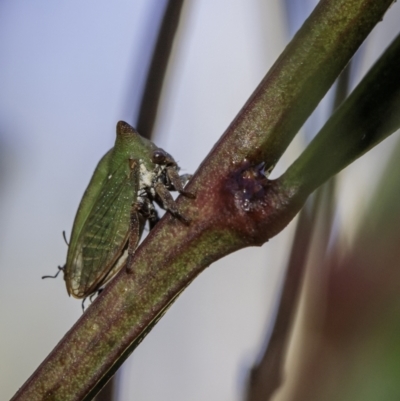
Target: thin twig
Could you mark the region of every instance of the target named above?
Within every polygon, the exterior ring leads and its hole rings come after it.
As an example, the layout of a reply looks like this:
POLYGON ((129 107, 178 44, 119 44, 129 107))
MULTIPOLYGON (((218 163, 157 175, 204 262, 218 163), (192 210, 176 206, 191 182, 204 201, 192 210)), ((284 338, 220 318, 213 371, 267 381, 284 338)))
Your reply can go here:
POLYGON ((300 213, 290 257, 286 273, 286 276, 273 330, 269 340, 268 345, 259 363, 251 369, 248 386, 247 401, 267 401, 282 383, 284 354, 286 347, 300 286, 303 276, 314 226, 316 213, 317 211, 320 197, 317 197, 313 203, 303 208, 300 213))
POLYGON ((175 36, 178 26, 184 0, 170 0, 167 5, 158 36, 157 42, 154 51, 151 64, 148 73, 145 87, 141 103, 138 120, 136 128, 141 135, 149 139, 151 139, 153 129, 156 118, 159 101, 168 63, 170 57, 175 36))

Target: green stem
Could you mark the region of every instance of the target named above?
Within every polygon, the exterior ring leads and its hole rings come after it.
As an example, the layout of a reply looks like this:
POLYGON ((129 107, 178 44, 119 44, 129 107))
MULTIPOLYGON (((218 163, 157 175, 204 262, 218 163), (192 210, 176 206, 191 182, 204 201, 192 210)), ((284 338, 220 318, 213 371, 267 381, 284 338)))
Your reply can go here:
POLYGON ((399 35, 365 77, 349 97, 337 110, 306 149, 281 178, 286 185, 295 185, 303 188, 306 192, 310 192, 358 158, 400 128, 400 76, 399 72, 400 58, 400 35, 399 35))
POLYGON ((90 400, 139 343, 176 298, 195 277, 214 261, 229 253, 246 246, 261 244, 283 229, 300 208, 304 199, 295 198, 295 189, 282 187, 278 182, 266 182, 258 173, 256 165, 261 161, 274 165, 298 130, 371 30, 382 18, 392 0, 321 0, 315 10, 278 60, 203 164, 189 185, 189 190, 196 191, 196 200, 179 198, 179 209, 193 220, 188 226, 167 214, 137 250, 134 257, 134 274, 128 274, 124 268, 107 287, 15 396, 14 401, 63 400, 90 400), (242 197, 249 193, 253 195, 250 200, 242 197))

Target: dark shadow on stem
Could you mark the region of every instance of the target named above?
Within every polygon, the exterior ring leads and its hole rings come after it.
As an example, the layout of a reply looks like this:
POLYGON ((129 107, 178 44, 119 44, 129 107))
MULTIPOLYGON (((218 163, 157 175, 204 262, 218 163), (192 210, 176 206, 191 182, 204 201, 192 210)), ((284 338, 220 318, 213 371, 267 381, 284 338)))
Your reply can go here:
POLYGON ((112 401, 116 399, 115 394, 116 382, 118 381, 116 377, 117 376, 113 376, 107 383, 94 399, 96 401, 112 401))

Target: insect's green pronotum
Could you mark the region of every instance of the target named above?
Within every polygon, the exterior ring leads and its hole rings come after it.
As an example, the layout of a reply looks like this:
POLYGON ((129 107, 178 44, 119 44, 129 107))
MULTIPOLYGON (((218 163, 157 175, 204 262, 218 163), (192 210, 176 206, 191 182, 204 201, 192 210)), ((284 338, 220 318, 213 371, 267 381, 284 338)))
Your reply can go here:
POLYGON ((188 220, 181 214, 169 191, 175 190, 184 195, 194 197, 183 189, 188 176, 178 176, 179 167, 171 156, 150 141, 142 137, 127 123, 120 121, 117 125, 117 135, 115 146, 102 157, 83 196, 74 223, 66 263, 63 269, 68 294, 78 298, 85 298, 97 291, 120 270, 126 260, 130 269, 130 262, 147 219, 152 229, 158 218, 153 201, 187 224, 188 220))

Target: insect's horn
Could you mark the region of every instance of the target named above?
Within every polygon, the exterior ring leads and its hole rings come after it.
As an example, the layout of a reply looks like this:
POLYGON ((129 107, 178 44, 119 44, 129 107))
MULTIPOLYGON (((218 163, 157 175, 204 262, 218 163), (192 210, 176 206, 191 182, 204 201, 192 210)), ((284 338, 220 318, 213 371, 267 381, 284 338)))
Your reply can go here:
POLYGON ((122 139, 126 138, 130 138, 133 136, 138 135, 137 131, 131 126, 127 123, 123 121, 119 121, 117 124, 117 130, 116 128, 117 134, 117 136, 122 139))

